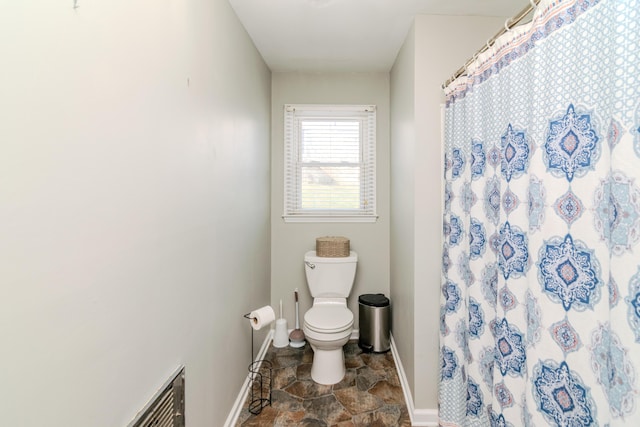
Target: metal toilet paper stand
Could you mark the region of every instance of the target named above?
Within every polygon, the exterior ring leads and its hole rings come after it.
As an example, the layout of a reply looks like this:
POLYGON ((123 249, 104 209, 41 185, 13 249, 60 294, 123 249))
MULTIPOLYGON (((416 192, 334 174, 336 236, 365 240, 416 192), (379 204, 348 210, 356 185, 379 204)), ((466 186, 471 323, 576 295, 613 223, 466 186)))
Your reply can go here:
MULTIPOLYGON (((250 398, 248 408, 249 412, 254 415, 260 414, 263 408, 268 405, 271 406, 272 402, 272 363, 264 359, 252 361, 248 367, 249 375, 250 398)), ((251 326, 251 356, 250 360, 253 360, 254 354, 254 330, 251 326)), ((243 317, 251 321, 255 320, 250 313, 246 313, 243 317)))

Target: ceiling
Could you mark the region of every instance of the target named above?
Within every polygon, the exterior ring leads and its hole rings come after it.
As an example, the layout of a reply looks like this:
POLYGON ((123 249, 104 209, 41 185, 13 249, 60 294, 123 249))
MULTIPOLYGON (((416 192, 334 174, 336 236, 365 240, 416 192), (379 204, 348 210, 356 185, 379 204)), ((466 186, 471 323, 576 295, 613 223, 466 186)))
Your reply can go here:
MULTIPOLYGON (((412 23, 415 14, 488 16, 511 17, 527 6, 530 0, 229 0, 237 15, 271 70, 276 72, 287 71, 389 71, 412 23)), ((458 28, 452 30, 461 32, 465 29, 458 28)), ((479 48, 485 41, 479 40, 479 48)))

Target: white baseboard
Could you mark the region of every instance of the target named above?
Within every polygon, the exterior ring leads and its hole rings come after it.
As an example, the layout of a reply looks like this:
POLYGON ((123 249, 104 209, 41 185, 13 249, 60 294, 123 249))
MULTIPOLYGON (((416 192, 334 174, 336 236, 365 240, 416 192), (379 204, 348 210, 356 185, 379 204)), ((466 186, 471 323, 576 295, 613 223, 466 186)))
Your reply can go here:
MULTIPOLYGON (((250 377, 248 373, 247 376, 243 384, 239 394, 224 424, 224 427, 234 427, 237 421, 243 408, 249 392, 249 387, 250 377)), ((272 328, 268 333, 256 357, 255 361, 263 360, 273 337, 274 332, 272 328)))
POLYGON ((437 409, 416 409, 414 406, 414 402, 407 378, 402 364, 398 355, 397 349, 392 333, 391 336, 391 350, 399 377, 405 400, 410 417, 412 426, 419 426, 438 427, 438 413, 437 409))
POLYGON ((438 411, 435 409, 414 409, 414 418, 412 422, 412 426, 426 426, 433 427, 438 426, 438 411))

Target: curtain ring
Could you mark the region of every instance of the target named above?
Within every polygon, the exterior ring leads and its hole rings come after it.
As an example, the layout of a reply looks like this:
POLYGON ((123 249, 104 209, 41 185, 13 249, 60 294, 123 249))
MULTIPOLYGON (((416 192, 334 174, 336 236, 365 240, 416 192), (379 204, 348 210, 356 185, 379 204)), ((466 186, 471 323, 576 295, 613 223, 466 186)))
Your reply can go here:
POLYGON ((532 10, 535 10, 537 7, 536 1, 534 0, 529 0, 529 1, 531 5, 532 10))
POLYGON ((508 32, 510 31, 509 24, 510 18, 508 18, 505 20, 504 27, 507 33, 508 32))
POLYGON ((471 66, 477 59, 478 55, 476 52, 464 65, 464 75, 468 77, 469 75, 469 66, 471 66))
POLYGON ((487 51, 490 50, 491 46, 490 43, 491 39, 489 39, 486 41, 486 45, 487 51))

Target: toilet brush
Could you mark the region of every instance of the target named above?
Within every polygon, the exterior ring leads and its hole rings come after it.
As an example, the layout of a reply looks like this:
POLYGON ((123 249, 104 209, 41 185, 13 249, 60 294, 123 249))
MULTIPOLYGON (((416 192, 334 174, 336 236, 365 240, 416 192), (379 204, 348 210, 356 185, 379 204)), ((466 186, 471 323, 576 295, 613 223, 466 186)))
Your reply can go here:
POLYGON ((304 333, 299 327, 299 320, 298 291, 297 287, 294 292, 295 298, 296 328, 292 330, 289 336, 290 346, 297 348, 305 346, 305 340, 304 333))

